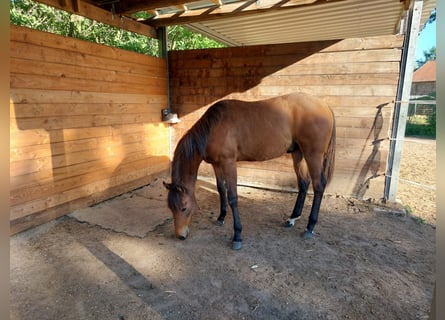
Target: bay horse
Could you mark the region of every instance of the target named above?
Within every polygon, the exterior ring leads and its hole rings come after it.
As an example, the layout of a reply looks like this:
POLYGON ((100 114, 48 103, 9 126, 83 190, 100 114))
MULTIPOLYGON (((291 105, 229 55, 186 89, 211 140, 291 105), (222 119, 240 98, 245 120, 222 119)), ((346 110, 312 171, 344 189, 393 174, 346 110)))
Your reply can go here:
POLYGON ((189 234, 191 218, 197 209, 195 194, 195 187, 199 165, 203 161, 211 164, 215 172, 217 189, 220 199, 220 213, 217 221, 217 225, 223 225, 229 203, 233 215, 234 233, 232 247, 235 251, 242 248, 241 232, 242 228, 238 207, 237 184, 237 161, 262 161, 276 158, 286 153, 291 153, 298 186, 298 195, 292 213, 284 226, 291 227, 300 218, 310 182, 312 181, 314 196, 306 230, 303 234, 303 238, 312 238, 325 188, 332 177, 335 159, 335 144, 336 134, 334 114, 326 103, 309 95, 300 92, 259 101, 221 100, 212 105, 179 141, 175 149, 172 164, 171 183, 162 182, 168 190, 168 207, 172 211, 174 219, 175 236, 184 241, 189 234))

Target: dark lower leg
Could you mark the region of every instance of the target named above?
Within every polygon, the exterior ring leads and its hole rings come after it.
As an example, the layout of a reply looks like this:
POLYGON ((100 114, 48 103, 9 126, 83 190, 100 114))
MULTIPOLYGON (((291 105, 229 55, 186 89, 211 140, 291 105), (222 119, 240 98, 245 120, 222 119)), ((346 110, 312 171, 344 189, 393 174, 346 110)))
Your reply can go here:
POLYGON ((230 195, 230 193, 228 199, 233 215, 234 230, 233 243, 233 248, 236 249, 240 249, 242 240, 241 237, 242 228, 241 221, 237 206, 237 196, 235 195, 230 195))
POLYGON ((232 206, 233 214, 234 232, 234 233, 233 241, 242 241, 241 237, 242 227, 240 218, 237 206, 232 206))
POLYGON ((293 210, 291 216, 287 221, 285 225, 287 227, 292 227, 294 224, 295 220, 299 219, 302 213, 309 183, 310 182, 304 181, 303 182, 301 178, 299 181, 299 189, 297 199, 293 210))
POLYGON ((311 210, 307 227, 306 232, 306 233, 313 234, 313 231, 318 219, 318 216, 321 203, 323 195, 323 191, 318 191, 314 192, 314 197, 311 210))
POLYGON ((217 188, 220 198, 220 212, 219 216, 217 220, 217 224, 222 225, 223 225, 225 217, 227 213, 227 197, 225 183, 221 181, 217 181, 217 188))
POLYGON ((313 184, 314 196, 310 213, 306 231, 304 232, 303 237, 306 238, 313 238, 313 231, 318 219, 318 216, 322 199, 327 182, 322 168, 318 173, 312 169, 313 184))
POLYGON ((300 183, 299 181, 299 190, 296 202, 292 213, 291 218, 296 218, 300 216, 301 216, 304 204, 304 203, 307 193, 309 183, 305 181, 301 181, 300 183))

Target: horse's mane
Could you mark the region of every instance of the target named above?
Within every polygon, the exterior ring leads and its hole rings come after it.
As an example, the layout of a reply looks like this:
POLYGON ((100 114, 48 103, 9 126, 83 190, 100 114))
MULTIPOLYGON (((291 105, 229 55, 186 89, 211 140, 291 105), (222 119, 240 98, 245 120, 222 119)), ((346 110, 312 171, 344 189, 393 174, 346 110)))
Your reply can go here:
POLYGON ((203 159, 206 157, 206 152, 208 137, 213 126, 220 121, 225 105, 223 101, 219 101, 207 109, 207 110, 203 115, 186 133, 179 141, 175 150, 172 164, 173 168, 173 175, 178 174, 179 170, 179 166, 192 160, 196 157, 203 159))

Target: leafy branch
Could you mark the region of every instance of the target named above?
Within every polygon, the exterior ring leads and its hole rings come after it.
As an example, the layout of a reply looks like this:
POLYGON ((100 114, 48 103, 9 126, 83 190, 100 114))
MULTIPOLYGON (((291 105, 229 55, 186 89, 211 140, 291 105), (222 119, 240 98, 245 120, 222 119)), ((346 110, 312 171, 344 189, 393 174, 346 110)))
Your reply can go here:
MULTIPOLYGON (((157 56, 159 51, 158 40, 150 38, 114 27, 73 14, 30 0, 10 0, 10 23, 56 34, 80 39, 128 50, 150 55, 157 56)), ((223 45, 202 35, 193 32, 181 26, 168 27, 168 34, 169 42, 168 46, 170 50, 178 50, 208 48, 223 47, 223 45)))

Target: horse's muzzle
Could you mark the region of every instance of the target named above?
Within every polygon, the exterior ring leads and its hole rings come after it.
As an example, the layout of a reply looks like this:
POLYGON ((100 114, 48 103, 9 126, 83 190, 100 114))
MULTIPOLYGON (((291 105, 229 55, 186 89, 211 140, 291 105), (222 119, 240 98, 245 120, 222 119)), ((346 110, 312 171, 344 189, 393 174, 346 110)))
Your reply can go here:
POLYGON ((188 237, 189 233, 189 229, 188 227, 184 227, 181 231, 176 234, 176 237, 181 240, 185 240, 188 237))

